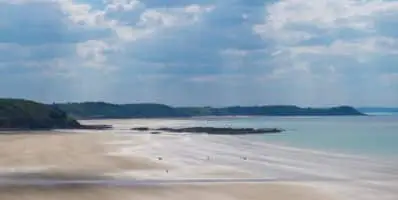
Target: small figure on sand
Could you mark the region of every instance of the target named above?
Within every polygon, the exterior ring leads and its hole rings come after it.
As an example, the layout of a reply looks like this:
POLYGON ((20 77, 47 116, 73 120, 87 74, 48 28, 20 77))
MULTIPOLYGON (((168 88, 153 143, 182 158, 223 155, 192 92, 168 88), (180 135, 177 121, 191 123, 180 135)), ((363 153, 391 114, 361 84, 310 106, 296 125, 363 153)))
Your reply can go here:
POLYGON ((207 160, 210 160, 210 158, 211 157, 207 156, 207 160))
POLYGON ((247 157, 242 157, 243 160, 247 160, 247 157))
POLYGON ((163 160, 163 158, 162 157, 158 157, 158 160, 163 160))

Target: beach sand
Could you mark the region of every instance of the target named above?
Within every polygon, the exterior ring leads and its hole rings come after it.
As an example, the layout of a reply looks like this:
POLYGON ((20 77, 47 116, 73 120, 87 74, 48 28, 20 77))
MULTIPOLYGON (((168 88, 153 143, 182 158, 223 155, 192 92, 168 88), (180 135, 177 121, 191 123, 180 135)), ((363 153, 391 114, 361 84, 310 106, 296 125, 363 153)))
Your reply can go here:
POLYGON ((212 185, 183 185, 161 186, 136 186, 131 188, 123 187, 114 188, 108 187, 55 187, 49 188, 27 187, 0 188, 0 199, 9 200, 97 200, 141 199, 146 200, 184 200, 188 199, 193 200, 263 200, 267 199, 274 200, 326 200, 330 199, 308 188, 294 185, 280 184, 216 184, 212 185))
MULTIPOLYGON (((37 132, 33 133, 9 135, 0 135, 0 168, 4 171, 29 169, 33 167, 49 167, 47 171, 34 173, 37 177, 68 178, 81 178, 85 176, 93 176, 113 172, 152 170, 162 170, 169 167, 142 157, 134 157, 108 156, 106 152, 113 151, 104 143, 115 141, 115 136, 111 134, 99 133, 81 133, 37 132)), ((289 183, 220 183, 218 184, 195 184, 130 186, 132 187, 100 186, 87 185, 81 186, 74 186, 70 185, 49 187, 29 186, 0 186, 0 200, 62 200, 66 199, 103 200, 138 199, 153 200, 160 199, 181 200, 185 199, 196 200, 209 199, 220 200, 235 200, 239 199, 254 200, 264 199, 293 200, 327 200, 332 199, 329 195, 321 192, 312 187, 289 183)))
POLYGON ((72 133, 50 132, 31 132, 33 133, 9 135, 0 135, 0 168, 29 168, 43 166, 47 166, 58 171, 81 171, 93 172, 120 171, 130 169, 134 170, 145 169, 155 169, 162 167, 157 163, 152 163, 149 159, 129 157, 130 158, 110 156, 105 155, 109 151, 108 146, 102 145, 107 141, 111 141, 113 137, 109 134, 99 133, 72 133))

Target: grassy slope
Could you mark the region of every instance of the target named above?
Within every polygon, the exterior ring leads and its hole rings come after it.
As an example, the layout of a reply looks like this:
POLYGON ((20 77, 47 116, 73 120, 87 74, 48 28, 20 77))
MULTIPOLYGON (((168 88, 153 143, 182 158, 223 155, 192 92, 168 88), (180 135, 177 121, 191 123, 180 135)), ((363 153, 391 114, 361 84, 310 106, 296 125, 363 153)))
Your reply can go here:
POLYGON ((75 119, 69 118, 65 112, 57 108, 58 107, 43 104, 32 101, 19 99, 0 99, 0 129, 14 129, 12 128, 20 129, 38 129, 61 128, 73 128, 81 126, 75 119))

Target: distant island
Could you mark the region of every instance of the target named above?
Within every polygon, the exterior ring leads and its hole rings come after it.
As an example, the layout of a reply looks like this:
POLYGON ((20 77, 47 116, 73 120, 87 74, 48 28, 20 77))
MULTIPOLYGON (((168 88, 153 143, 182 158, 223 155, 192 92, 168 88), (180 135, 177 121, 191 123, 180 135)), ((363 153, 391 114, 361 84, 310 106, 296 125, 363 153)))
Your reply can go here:
POLYGON ((328 108, 302 108, 295 106, 252 106, 246 107, 238 106, 218 108, 206 107, 173 107, 161 104, 114 104, 102 102, 85 102, 83 103, 75 103, 55 104, 53 105, 66 112, 72 116, 79 119, 93 119, 116 118, 120 119, 127 118, 168 118, 189 117, 212 116, 358 116, 365 115, 352 107, 348 106, 344 106, 328 108))

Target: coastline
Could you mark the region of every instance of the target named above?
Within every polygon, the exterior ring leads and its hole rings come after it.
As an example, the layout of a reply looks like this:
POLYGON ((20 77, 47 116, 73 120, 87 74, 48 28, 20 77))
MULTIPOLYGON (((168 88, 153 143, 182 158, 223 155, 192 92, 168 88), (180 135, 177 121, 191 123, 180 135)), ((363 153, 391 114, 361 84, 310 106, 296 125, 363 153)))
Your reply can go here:
MULTIPOLYGON (((130 177, 145 179, 159 178, 158 174, 163 174, 165 178, 183 178, 190 177, 194 178, 209 177, 245 177, 249 174, 236 172, 229 170, 220 169, 211 173, 200 174, 184 174, 184 168, 177 167, 171 163, 157 161, 157 157, 148 157, 148 154, 114 154, 124 145, 145 145, 145 135, 141 140, 131 141, 123 136, 108 132, 78 133, 73 134, 43 131, 45 132, 34 134, 0 135, 0 166, 2 175, 11 172, 23 172, 22 177, 30 176, 60 178, 78 178, 103 174, 122 174, 128 170, 130 177), (170 174, 165 173, 165 169, 171 170, 170 174)), ((84 199, 109 200, 125 198, 172 199, 251 199, 255 200, 262 199, 266 196, 270 198, 285 200, 296 199, 300 200, 331 199, 331 197, 313 188, 294 183, 271 182, 273 183, 216 183, 157 185, 152 185, 129 187, 113 187, 91 186, 82 187, 62 186, 47 188, 32 186, 9 187, 5 186, 0 186, 0 197, 11 200, 18 199, 32 200, 47 199, 84 199)), ((197 166, 198 170, 202 166, 197 166)))

